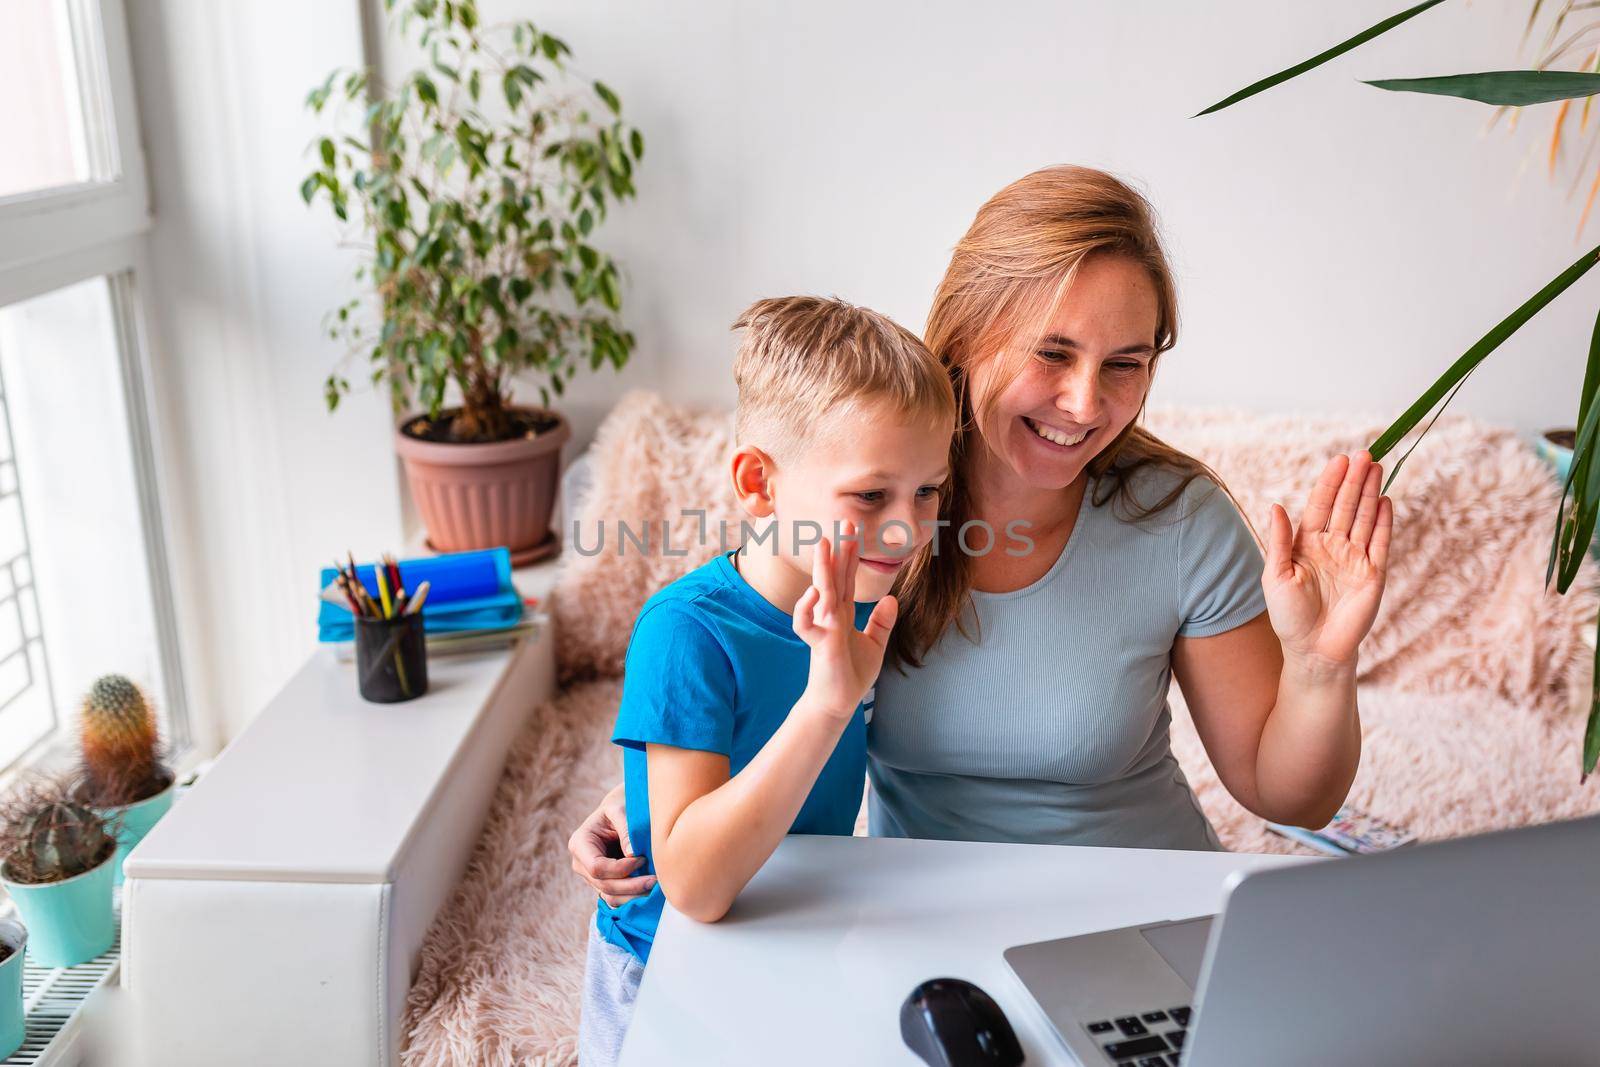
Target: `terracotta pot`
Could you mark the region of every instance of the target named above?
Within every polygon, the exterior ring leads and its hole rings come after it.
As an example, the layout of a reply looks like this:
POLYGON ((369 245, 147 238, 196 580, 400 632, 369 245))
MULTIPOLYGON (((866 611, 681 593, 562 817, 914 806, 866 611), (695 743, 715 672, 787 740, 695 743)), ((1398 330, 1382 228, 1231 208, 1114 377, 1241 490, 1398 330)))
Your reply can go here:
POLYGON ((483 444, 442 443, 419 440, 396 430, 396 449, 404 463, 413 496, 427 529, 430 547, 441 552, 477 550, 505 545, 511 550, 513 564, 521 565, 554 553, 560 540, 549 526, 559 480, 561 446, 570 436, 570 425, 556 412, 544 412, 557 420, 557 425, 533 437, 483 444))

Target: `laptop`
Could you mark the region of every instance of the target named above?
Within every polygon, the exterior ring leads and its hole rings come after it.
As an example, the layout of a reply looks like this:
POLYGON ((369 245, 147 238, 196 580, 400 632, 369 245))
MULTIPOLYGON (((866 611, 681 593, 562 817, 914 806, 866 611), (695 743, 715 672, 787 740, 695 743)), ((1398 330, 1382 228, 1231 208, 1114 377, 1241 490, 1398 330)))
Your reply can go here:
POLYGON ((1222 913, 1015 946, 1004 957, 1081 1065, 1117 1064, 1201 1067, 1331 1063, 1373 1065, 1600 1063, 1600 1030, 1595 1019, 1600 987, 1600 821, 1599 816, 1358 856, 1239 874, 1228 881, 1222 913))

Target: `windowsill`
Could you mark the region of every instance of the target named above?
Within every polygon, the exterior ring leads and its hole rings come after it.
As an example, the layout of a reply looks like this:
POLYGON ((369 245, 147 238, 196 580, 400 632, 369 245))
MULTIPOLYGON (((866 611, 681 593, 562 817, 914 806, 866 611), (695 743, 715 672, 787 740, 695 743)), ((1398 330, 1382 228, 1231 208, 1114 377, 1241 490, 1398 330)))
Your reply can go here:
MULTIPOLYGON (((121 1011, 121 887, 113 890, 118 935, 111 949, 94 960, 71 968, 41 968, 25 960, 24 1001, 28 1016, 27 1039, 15 1055, 0 1062, 0 1066, 25 1063, 31 1067, 73 1067, 95 1061, 89 1056, 93 1050, 118 1047, 118 1042, 129 1038, 121 1011)), ((77 758, 76 745, 61 735, 30 762, 21 763, 0 779, 0 788, 9 788, 18 777, 46 764, 61 766, 77 758)), ((178 757, 173 768, 181 795, 210 764, 191 747, 178 757)), ((19 918, 15 904, 0 887, 0 918, 19 918)))
MULTIPOLYGON (((77 765, 79 757, 77 738, 65 730, 59 730, 54 734, 40 741, 0 775, 0 794, 6 793, 22 778, 35 773, 61 773, 77 765)), ((173 772, 180 786, 188 784, 210 761, 192 745, 166 759, 173 772)))
MULTIPOLYGON (((0 777, 0 795, 9 792, 23 777, 36 772, 50 773, 74 765, 78 757, 77 747, 74 741, 63 733, 58 733, 49 743, 28 754, 0 777)), ((197 750, 192 746, 178 755, 175 762, 169 763, 174 773, 177 784, 176 795, 182 795, 209 766, 212 760, 201 757, 197 750)), ((4 887, 0 885, 0 919, 17 917, 15 907, 4 887)), ((116 895, 120 909, 120 888, 116 895)))

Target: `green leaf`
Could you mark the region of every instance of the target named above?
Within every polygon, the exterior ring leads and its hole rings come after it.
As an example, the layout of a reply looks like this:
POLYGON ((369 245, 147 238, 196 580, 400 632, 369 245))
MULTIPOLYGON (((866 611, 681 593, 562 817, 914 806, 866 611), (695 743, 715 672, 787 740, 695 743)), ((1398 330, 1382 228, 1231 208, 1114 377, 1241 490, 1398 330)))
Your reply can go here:
POLYGON ((325 137, 320 140, 319 146, 320 156, 324 165, 330 168, 334 167, 336 156, 336 151, 334 143, 331 139, 325 137))
POLYGON ((468 80, 468 90, 471 98, 475 103, 480 99, 481 89, 481 78, 479 70, 473 70, 470 74, 468 80))
POLYGON ((1425 0, 1413 7, 1382 21, 1341 43, 1309 59, 1254 83, 1199 112, 1195 117, 1206 115, 1223 109, 1300 75, 1346 53, 1435 6, 1443 0, 1425 0))
POLYGON ((631 132, 630 139, 633 154, 636 160, 641 160, 644 152, 644 140, 639 130, 635 129, 631 132))
POLYGON ((322 84, 309 92, 306 101, 307 106, 316 112, 320 112, 327 100, 331 92, 332 85, 339 71, 335 70, 330 73, 322 84))
POLYGON ((1600 426, 1600 405, 1594 404, 1596 390, 1600 388, 1600 315, 1597 315, 1580 397, 1579 412, 1572 459, 1558 506, 1557 520, 1546 575, 1546 587, 1550 584, 1560 560, 1559 592, 1565 593, 1574 579, 1592 536, 1597 497, 1590 489, 1595 474, 1600 467, 1596 462, 1596 433, 1600 426), (1576 485, 1571 522, 1565 516, 1566 500, 1576 485), (1584 525, 1590 526, 1588 536, 1581 533, 1584 525))
POLYGON ((1375 80, 1365 83, 1385 90, 1456 97, 1499 106, 1525 106, 1600 94, 1600 74, 1568 71, 1510 70, 1422 78, 1375 80))
MULTIPOLYGON (((1586 725, 1583 744, 1581 784, 1589 774, 1593 773, 1600 758, 1600 681, 1597 681, 1596 687, 1592 689, 1590 710, 1586 725)), ((1595 660, 1595 679, 1600 680, 1600 641, 1597 641, 1595 660)))
POLYGON ((620 101, 614 91, 597 79, 593 84, 594 91, 614 114, 620 114, 620 101))
POLYGON ((300 186, 300 192, 303 199, 308 205, 311 202, 320 183, 320 174, 313 174, 305 179, 300 186))
POLYGON ((526 65, 518 64, 505 72, 502 79, 503 91, 508 105, 514 110, 519 106, 524 96, 525 89, 531 89, 539 79, 539 75, 526 65))
MULTIPOLYGON (((1425 393, 1369 447, 1374 460, 1382 459, 1448 392, 1457 387, 1478 364, 1530 319, 1592 268, 1600 257, 1600 246, 1585 254, 1486 334, 1454 363, 1425 393)), ((1404 457, 1392 470, 1385 488, 1392 483, 1404 461, 1404 457)))
MULTIPOLYGON (((1580 428, 1575 437, 1574 454, 1558 505, 1557 523, 1547 567, 1546 584, 1547 588, 1555 575, 1558 561, 1564 576, 1572 557, 1571 548, 1582 519, 1583 501, 1586 496, 1594 465, 1594 445, 1598 411, 1592 408, 1580 423, 1580 428), (1576 484, 1578 492, 1570 518, 1565 512, 1567 498, 1576 484)), ((1582 558, 1580 549, 1578 560, 1582 558)))
POLYGON ((570 50, 564 42, 548 34, 543 34, 540 39, 539 44, 540 49, 549 61, 559 63, 562 54, 570 54, 570 50))
POLYGON ((427 104, 437 106, 438 102, 437 90, 432 80, 419 73, 414 78, 418 98, 427 104))
POLYGON ((349 382, 335 374, 330 374, 324 383, 324 396, 327 407, 330 412, 337 408, 342 394, 349 392, 349 382))

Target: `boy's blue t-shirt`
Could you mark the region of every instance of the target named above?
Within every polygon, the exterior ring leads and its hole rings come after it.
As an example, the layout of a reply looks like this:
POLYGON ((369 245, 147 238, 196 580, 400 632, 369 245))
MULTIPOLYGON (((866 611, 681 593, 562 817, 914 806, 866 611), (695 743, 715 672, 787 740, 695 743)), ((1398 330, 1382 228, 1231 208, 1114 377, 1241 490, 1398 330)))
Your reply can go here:
MULTIPOLYGON (((806 687, 811 649, 792 631, 792 617, 765 600, 737 571, 729 553, 718 556, 659 591, 647 601, 635 623, 626 656, 623 691, 612 741, 622 747, 629 836, 635 852, 647 859, 637 874, 655 874, 652 851, 645 745, 653 743, 728 755, 731 775, 739 773, 774 734, 806 687)), ((872 700, 870 691, 845 729, 791 827, 790 833, 851 835, 863 797, 866 755, 866 715, 872 700)), ((598 930, 605 939, 646 961, 665 901, 659 882, 645 895, 614 909, 598 900, 598 930)), ((856 627, 863 628, 874 605, 856 604, 856 627)))

